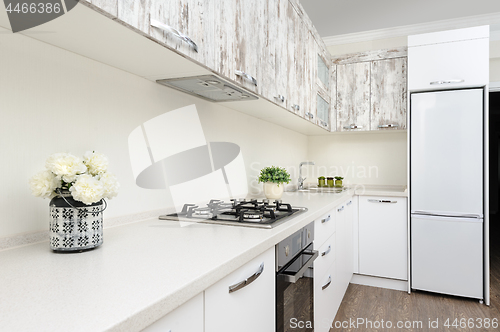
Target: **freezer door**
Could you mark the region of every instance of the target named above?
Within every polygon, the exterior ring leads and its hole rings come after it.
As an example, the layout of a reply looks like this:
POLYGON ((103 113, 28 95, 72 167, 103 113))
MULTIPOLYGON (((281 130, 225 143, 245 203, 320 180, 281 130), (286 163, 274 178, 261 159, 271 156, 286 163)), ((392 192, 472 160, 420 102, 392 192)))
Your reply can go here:
POLYGON ((461 215, 466 214, 483 216, 483 89, 469 89, 448 91, 421 93, 415 93, 411 95, 411 211, 423 211, 434 214, 443 215, 461 215))
POLYGON ((483 224, 482 219, 421 216, 411 215, 411 262, 412 288, 426 291, 482 299, 483 297, 483 244, 482 240, 483 224))

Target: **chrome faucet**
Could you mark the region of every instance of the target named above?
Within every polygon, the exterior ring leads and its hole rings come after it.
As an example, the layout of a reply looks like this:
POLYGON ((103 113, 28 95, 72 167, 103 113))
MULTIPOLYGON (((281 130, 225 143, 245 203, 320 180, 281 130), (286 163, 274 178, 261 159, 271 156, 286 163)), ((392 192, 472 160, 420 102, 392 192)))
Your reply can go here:
POLYGON ((299 171, 298 186, 298 190, 300 190, 304 189, 303 187, 303 183, 306 178, 302 178, 302 166, 305 165, 315 165, 315 163, 313 162, 301 162, 299 165, 299 171))

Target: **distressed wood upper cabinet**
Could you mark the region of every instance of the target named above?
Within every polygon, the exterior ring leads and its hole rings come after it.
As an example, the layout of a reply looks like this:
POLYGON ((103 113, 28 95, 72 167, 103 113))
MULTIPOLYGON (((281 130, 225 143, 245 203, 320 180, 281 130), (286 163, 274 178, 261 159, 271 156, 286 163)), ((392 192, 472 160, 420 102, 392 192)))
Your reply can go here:
POLYGON ((395 58, 393 59, 380 60, 371 62, 371 130, 406 129, 407 89, 407 58, 395 58))
POLYGON ((288 97, 287 108, 291 111, 304 118, 305 111, 304 98, 304 93, 303 89, 304 85, 304 62, 305 64, 304 51, 305 47, 304 42, 304 38, 306 37, 305 25, 293 6, 289 5, 287 9, 287 28, 288 44, 287 63, 288 70, 287 77, 288 85, 287 93, 288 97))
POLYGON ((348 131, 352 130, 361 131, 365 131, 370 129, 370 83, 371 79, 370 72, 370 62, 362 62, 339 65, 337 67, 337 131, 348 131))
POLYGON ((162 43, 174 49, 188 57, 210 68, 214 67, 215 54, 213 46, 215 39, 215 2, 207 0, 182 0, 176 1, 146 0, 142 1, 122 0, 117 3, 117 15, 118 19, 132 26, 162 43))
POLYGON ((267 23, 265 27, 266 38, 261 55, 262 78, 261 76, 262 95, 272 102, 282 107, 287 108, 287 102, 289 98, 287 93, 288 77, 288 31, 287 13, 289 2, 281 0, 267 0, 267 23))

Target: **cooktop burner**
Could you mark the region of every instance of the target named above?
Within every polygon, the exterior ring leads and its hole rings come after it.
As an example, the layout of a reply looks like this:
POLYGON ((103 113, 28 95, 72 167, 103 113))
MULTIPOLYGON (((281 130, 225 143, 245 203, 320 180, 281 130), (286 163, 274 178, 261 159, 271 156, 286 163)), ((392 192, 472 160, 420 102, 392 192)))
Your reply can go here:
POLYGON ((219 200, 212 200, 205 206, 201 207, 193 204, 185 204, 181 212, 160 216, 159 219, 164 220, 186 221, 228 225, 232 225, 262 228, 272 228, 286 221, 293 215, 307 211, 307 208, 293 207, 290 204, 284 203, 280 200, 271 202, 267 199, 260 200, 252 199, 232 199, 230 203, 219 200))

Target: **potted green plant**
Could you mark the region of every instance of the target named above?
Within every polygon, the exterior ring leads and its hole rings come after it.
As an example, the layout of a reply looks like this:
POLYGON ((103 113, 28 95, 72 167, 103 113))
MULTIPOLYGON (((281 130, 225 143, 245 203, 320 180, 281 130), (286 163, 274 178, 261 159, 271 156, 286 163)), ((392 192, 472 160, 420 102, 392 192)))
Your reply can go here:
POLYGON ((325 185, 325 178, 324 176, 320 176, 319 178, 318 176, 318 186, 320 187, 324 187, 325 185))
POLYGON ((342 187, 342 183, 343 177, 337 176, 333 177, 335 178, 335 187, 342 187))
POLYGON ((334 186, 334 182, 333 177, 327 177, 327 185, 328 187, 332 187, 334 186))
POLYGON ((261 170, 258 180, 259 183, 264 183, 264 193, 267 199, 280 199, 282 196, 284 190, 284 186, 282 184, 286 183, 287 185, 290 181, 290 174, 283 168, 273 166, 267 167, 261 170))

